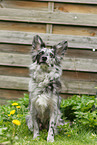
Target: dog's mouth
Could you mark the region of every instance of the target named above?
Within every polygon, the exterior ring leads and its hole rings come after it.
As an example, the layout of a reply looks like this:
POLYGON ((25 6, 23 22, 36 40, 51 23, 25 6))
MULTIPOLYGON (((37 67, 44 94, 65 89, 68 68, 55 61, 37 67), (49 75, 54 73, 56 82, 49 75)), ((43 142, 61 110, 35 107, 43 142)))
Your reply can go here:
POLYGON ((41 67, 42 71, 47 72, 49 72, 49 65, 45 62, 41 62, 40 65, 40 69, 41 67))
POLYGON ((45 62, 41 61, 40 63, 39 61, 39 65, 45 65, 49 66, 47 62, 45 62))

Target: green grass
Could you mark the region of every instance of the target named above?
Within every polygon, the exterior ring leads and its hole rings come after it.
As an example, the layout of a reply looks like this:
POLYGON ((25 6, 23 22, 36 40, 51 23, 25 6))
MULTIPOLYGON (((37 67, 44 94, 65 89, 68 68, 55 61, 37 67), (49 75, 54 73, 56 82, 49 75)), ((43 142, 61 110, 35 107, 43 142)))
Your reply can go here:
POLYGON ((51 143, 47 143, 47 130, 44 130, 40 131, 40 135, 39 139, 34 139, 33 141, 33 136, 32 132, 29 131, 25 121, 25 118, 28 112, 28 108, 27 110, 28 104, 28 96, 24 95, 26 96, 24 98, 19 100, 20 101, 16 101, 21 108, 20 109, 16 109, 16 106, 12 106, 13 101, 10 101, 8 105, 6 105, 0 106, 0 145, 4 144, 15 145, 97 145, 97 134, 92 131, 94 130, 90 130, 82 127, 77 124, 73 124, 72 126, 69 126, 69 124, 62 126, 64 127, 59 127, 60 131, 60 133, 59 134, 55 136, 55 142, 51 143), (22 123, 19 126, 12 123, 12 119, 13 120, 16 119, 20 121, 22 123), (14 108, 16 111, 13 115, 9 116, 8 115, 14 108))
MULTIPOLYGON (((27 144, 32 145, 32 144, 35 145, 53 145, 51 144, 56 145, 96 145, 97 143, 97 135, 93 134, 92 133, 87 131, 87 133, 85 130, 80 133, 81 134, 76 134, 69 136, 65 134, 61 134, 61 133, 55 136, 55 142, 53 143, 47 143, 46 139, 47 137, 47 131, 44 131, 46 130, 40 132, 40 139, 37 139, 33 140, 32 136, 33 138, 33 136, 31 132, 30 132, 26 126, 25 122, 23 125, 24 126, 19 127, 17 132, 16 133, 14 141, 12 144, 15 145, 29 145, 27 144)), ((7 142, 9 141, 6 137, 2 137, 4 138, 0 139, 0 142, 7 142)))

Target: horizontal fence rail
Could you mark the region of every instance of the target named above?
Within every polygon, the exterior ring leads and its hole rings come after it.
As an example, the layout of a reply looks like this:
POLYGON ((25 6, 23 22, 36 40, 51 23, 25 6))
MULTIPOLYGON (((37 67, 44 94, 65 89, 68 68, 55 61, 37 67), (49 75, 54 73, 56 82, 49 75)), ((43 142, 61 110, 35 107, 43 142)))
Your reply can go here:
POLYGON ((13 21, 30 22, 39 23, 56 24, 67 25, 71 25, 88 26, 97 26, 97 15, 95 14, 79 14, 75 13, 69 14, 71 13, 55 12, 43 11, 27 10, 22 10, 5 8, 1 8, 0 11, 0 20, 13 21))
POLYGON ((52 2, 56 2, 69 3, 79 3, 82 4, 80 3, 85 4, 97 4, 97 1, 95 0, 33 0, 36 1, 45 1, 52 2))
POLYGON ((41 36, 44 41, 45 41, 47 45, 51 46, 54 45, 63 40, 67 40, 68 42, 68 46, 74 48, 78 48, 97 49, 97 37, 93 37, 81 36, 63 35, 59 34, 60 35, 56 34, 50 34, 34 33, 27 32, 13 31, 8 31, 0 30, 0 43, 9 43, 24 44, 30 44, 31 46, 33 37, 34 36, 37 34, 41 36))
MULTIPOLYGON (((62 62, 62 69, 65 70, 63 69, 67 70, 80 71, 97 72, 97 59, 88 59, 88 62, 87 59, 78 58, 74 58, 68 57, 65 56, 62 62)), ((24 67, 28 67, 31 63, 31 56, 29 55, 18 54, 0 53, 0 65, 13 66, 24 67)))
MULTIPOLYGON (((62 89, 61 93, 69 93, 67 92, 71 93, 75 93, 76 92, 78 94, 82 92, 82 90, 84 94, 90 93, 88 94, 94 94, 95 90, 95 85, 97 85, 97 82, 93 81, 94 82, 86 81, 80 81, 80 84, 79 81, 73 80, 69 80, 67 81, 62 78, 61 83, 62 81, 62 89)), ((5 76, 1 75, 0 78, 0 88, 4 89, 2 88, 17 90, 22 90, 27 91, 28 89, 28 84, 30 79, 28 78, 21 77, 5 76)))

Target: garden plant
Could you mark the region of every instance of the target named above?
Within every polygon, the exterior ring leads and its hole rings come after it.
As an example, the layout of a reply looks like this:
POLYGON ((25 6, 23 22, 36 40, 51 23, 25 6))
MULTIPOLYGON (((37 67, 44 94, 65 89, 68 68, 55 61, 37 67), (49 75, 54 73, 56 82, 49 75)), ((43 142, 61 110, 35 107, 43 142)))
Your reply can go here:
POLYGON ((46 139, 47 137, 47 130, 42 130, 40 133, 40 137, 39 139, 35 139, 33 140, 32 132, 28 130, 28 128, 26 124, 25 118, 28 113, 28 110, 29 98, 27 94, 24 94, 24 98, 20 98, 19 100, 15 101, 8 101, 8 104, 0 106, 0 145, 8 145, 6 144, 13 145, 39 145, 45 145, 49 144, 58 145, 84 145, 96 145, 97 143, 97 99, 95 96, 91 96, 83 95, 81 96, 75 95, 70 98, 64 100, 64 98, 62 101, 60 106, 62 113, 62 117, 65 121, 65 124, 62 126, 58 126, 59 132, 59 134, 55 136, 55 142, 53 143, 47 143, 46 139))

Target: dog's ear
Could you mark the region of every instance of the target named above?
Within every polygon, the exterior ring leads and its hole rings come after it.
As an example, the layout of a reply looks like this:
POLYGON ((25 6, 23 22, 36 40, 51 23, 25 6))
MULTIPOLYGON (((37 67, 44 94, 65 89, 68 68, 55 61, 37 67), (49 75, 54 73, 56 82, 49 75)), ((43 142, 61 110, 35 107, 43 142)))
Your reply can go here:
POLYGON ((34 36, 32 44, 32 50, 37 50, 42 48, 40 47, 45 47, 45 44, 39 35, 35 35, 37 36, 34 36))
POLYGON ((67 49, 68 49, 68 45, 67 41, 63 41, 59 43, 58 44, 53 46, 54 49, 56 54, 59 55, 64 55, 67 49))

